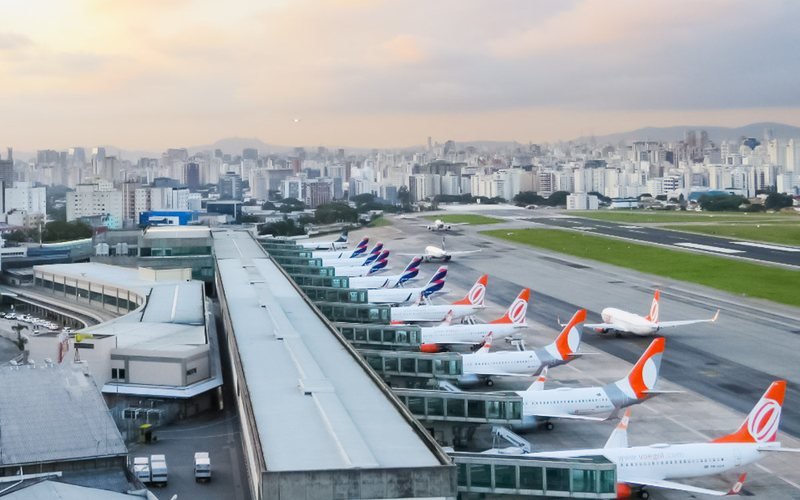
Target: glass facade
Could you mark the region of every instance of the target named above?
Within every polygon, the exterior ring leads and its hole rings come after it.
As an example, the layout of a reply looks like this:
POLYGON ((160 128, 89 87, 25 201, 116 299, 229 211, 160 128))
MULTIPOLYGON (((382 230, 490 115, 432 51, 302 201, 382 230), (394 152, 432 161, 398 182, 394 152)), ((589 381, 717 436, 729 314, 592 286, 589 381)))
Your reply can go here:
POLYGON ((34 285, 56 295, 83 300, 123 312, 129 312, 134 310, 144 303, 145 298, 125 289, 101 285, 62 276, 39 272, 34 273, 34 285))
POLYGON ((362 345, 371 348, 381 348, 394 349, 398 348, 417 349, 421 342, 421 330, 418 326, 402 325, 404 326, 337 323, 336 327, 345 338, 358 346, 362 345))

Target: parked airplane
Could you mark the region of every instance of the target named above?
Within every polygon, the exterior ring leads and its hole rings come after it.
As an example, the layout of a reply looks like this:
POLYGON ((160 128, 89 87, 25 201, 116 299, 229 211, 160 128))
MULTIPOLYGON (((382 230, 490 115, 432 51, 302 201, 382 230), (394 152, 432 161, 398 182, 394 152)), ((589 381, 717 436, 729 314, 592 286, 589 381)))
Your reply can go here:
POLYGON ((387 269, 388 259, 390 252, 389 250, 384 250, 372 265, 344 266, 334 266, 336 276, 355 277, 371 275, 372 274, 382 270, 387 269))
MULTIPOLYGON (((328 258, 322 257, 323 266, 333 266, 352 267, 362 265, 371 265, 377 258, 384 249, 384 245, 382 242, 378 242, 368 253, 363 253, 360 255, 355 257, 333 258, 328 258)), ((314 255, 315 259, 318 256, 314 255)))
POLYGON ((447 272, 447 266, 440 266, 424 287, 406 288, 388 288, 367 290, 367 302, 375 304, 403 304, 422 299, 426 299, 443 289, 447 272))
POLYGON ((436 219, 432 224, 428 225, 424 225, 428 231, 449 231, 454 227, 463 225, 467 225, 469 223, 446 223, 439 219, 436 219))
POLYGON ((595 387, 543 389, 544 384, 533 384, 525 391, 517 392, 523 399, 523 428, 533 428, 539 420, 545 421, 547 430, 553 429, 553 425, 549 420, 553 418, 561 418, 600 421, 608 419, 619 410, 631 405, 640 403, 653 396, 667 391, 658 391, 654 389, 658 379, 662 355, 665 347, 665 338, 656 338, 625 377, 609 384, 595 387))
POLYGON ((708 442, 681 444, 655 444, 647 446, 629 447, 627 438, 628 414, 622 420, 609 438, 604 448, 533 453, 528 456, 564 458, 577 457, 604 457, 617 465, 617 492, 631 495, 637 488, 640 498, 649 498, 649 493, 642 488, 655 487, 709 495, 722 496, 739 492, 744 474, 729 492, 696 487, 673 481, 679 479, 716 475, 753 462, 772 452, 785 452, 800 453, 800 449, 783 448, 777 438, 786 387, 786 380, 779 380, 772 383, 741 425, 735 432, 708 442))
POLYGON ((503 316, 489 323, 481 324, 452 324, 446 319, 443 325, 421 328, 421 336, 422 342, 419 349, 423 352, 433 353, 442 351, 447 345, 460 344, 474 345, 482 343, 486 335, 491 332, 499 338, 511 334, 516 330, 527 327, 526 318, 526 313, 530 296, 530 290, 526 287, 520 293, 503 316))
POLYGON ((401 274, 389 275, 382 275, 358 277, 353 277, 349 279, 349 288, 369 289, 392 288, 399 286, 411 281, 415 280, 419 273, 419 267, 422 262, 422 257, 417 256, 412 259, 401 274))
POLYGON ((580 346, 582 333, 582 323, 585 319, 586 311, 582 309, 575 313, 571 320, 551 344, 532 350, 490 352, 493 333, 489 333, 483 347, 475 353, 462 355, 464 376, 458 379, 459 384, 477 383, 483 381, 488 386, 495 385, 491 377, 502 376, 523 376, 528 377, 546 373, 547 367, 553 367, 568 363, 581 355, 578 351, 580 346))
POLYGON ((668 321, 659 321, 659 308, 660 292, 656 289, 649 314, 645 317, 615 308, 606 308, 602 310, 601 315, 604 323, 584 325, 588 328, 592 328, 601 333, 614 332, 618 335, 622 332, 628 332, 643 336, 650 335, 664 328, 689 325, 699 323, 717 322, 719 314, 719 309, 711 319, 668 321))
MULTIPOLYGON (((436 261, 449 262, 454 256, 461 255, 467 255, 476 253, 481 251, 480 249, 467 251, 447 251, 446 248, 444 235, 442 238, 442 244, 441 248, 433 245, 426 246, 424 250, 423 257, 426 262, 436 261)), ((413 254, 399 254, 402 255, 415 255, 413 254)))
POLYGON ((343 250, 323 251, 316 250, 312 252, 312 257, 317 258, 327 259, 350 258, 354 258, 362 256, 367 253, 369 238, 365 237, 361 239, 351 253, 348 249, 343 250))
POLYGON ((334 250, 347 248, 347 243, 348 235, 346 231, 343 231, 337 239, 332 241, 322 241, 304 242, 298 241, 297 245, 307 249, 334 250))
POLYGON ((447 316, 456 319, 474 315, 478 311, 485 308, 484 304, 488 275, 483 275, 476 282, 463 299, 456 301, 451 304, 434 305, 428 304, 420 304, 408 306, 391 307, 391 320, 393 324, 409 322, 432 322, 443 321, 447 316))

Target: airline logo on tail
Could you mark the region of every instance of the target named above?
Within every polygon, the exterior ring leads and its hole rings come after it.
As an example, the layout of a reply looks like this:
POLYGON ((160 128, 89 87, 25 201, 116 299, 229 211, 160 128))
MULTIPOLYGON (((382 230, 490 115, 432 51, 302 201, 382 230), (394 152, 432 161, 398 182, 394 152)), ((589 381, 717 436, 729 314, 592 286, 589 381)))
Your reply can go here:
POLYGON ((658 322, 659 310, 660 291, 656 290, 652 301, 651 306, 649 313, 646 317, 647 320, 656 323, 658 322))
POLYGON ((630 387, 635 395, 636 399, 644 399, 647 395, 648 391, 653 390, 658 379, 662 355, 665 348, 665 339, 662 337, 654 340, 642 356, 633 367, 627 378, 630 387))
POLYGON ((581 309, 575 313, 569 322, 556 339, 554 343, 558 352, 564 360, 570 359, 570 356, 576 353, 580 346, 583 326, 582 324, 586 318, 586 309, 581 309))
POLYGON ((782 405, 785 397, 786 380, 780 380, 772 383, 736 432, 714 440, 717 443, 733 442, 748 443, 766 443, 776 441, 780 421, 782 405))
POLYGON ((430 280, 422 292, 422 297, 424 298, 428 297, 434 293, 440 291, 444 286, 447 273, 447 267, 442 265, 437 271, 430 280))
POLYGON ((524 288, 509 307, 504 315, 500 318, 491 322, 495 324, 504 323, 509 323, 519 325, 525 324, 528 304, 530 297, 530 289, 524 288))
POLYGON ((387 250, 381 253, 379 258, 378 258, 376 263, 370 268, 368 274, 372 274, 386 267, 388 263, 388 257, 391 251, 387 250))
POLYGON ((366 253, 369 240, 369 237, 363 237, 360 241, 352 253, 351 252, 350 258, 358 257, 365 253, 366 253))
POLYGON ((369 255, 363 264, 364 266, 370 265, 377 260, 380 255, 383 248, 383 243, 379 241, 371 251, 369 255))
POLYGON ((416 277, 419 273, 419 267, 423 261, 423 257, 414 257, 404 270, 403 273, 398 281, 398 285, 402 284, 416 277))
POLYGON ((486 293, 486 289, 488 282, 488 275, 483 274, 476 282, 464 298, 452 303, 455 305, 483 305, 486 293))

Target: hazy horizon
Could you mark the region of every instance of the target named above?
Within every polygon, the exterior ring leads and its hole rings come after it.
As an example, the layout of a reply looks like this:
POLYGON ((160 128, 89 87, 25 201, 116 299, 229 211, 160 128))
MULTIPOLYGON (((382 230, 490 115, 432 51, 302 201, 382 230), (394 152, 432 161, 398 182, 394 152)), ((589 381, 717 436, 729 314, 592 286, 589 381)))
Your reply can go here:
POLYGON ((794 63, 800 35, 794 28, 800 3, 770 0, 756 4, 736 0, 666 1, 601 0, 480 2, 359 0, 232 2, 221 5, 210 0, 104 1, 7 0, 0 6, 5 22, 0 32, 1 143, 21 151, 107 144, 126 150, 159 150, 208 144, 227 137, 257 138, 272 145, 335 145, 354 148, 400 148, 423 144, 426 140, 547 142, 630 131, 638 128, 693 125, 733 127, 768 121, 800 126, 800 95, 795 88, 800 66, 794 63))

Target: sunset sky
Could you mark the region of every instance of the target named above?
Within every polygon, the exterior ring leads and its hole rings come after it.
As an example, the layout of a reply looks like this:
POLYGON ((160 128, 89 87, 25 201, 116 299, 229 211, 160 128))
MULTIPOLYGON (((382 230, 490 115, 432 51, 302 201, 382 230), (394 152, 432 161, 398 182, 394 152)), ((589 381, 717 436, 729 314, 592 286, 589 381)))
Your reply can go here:
POLYGON ((205 144, 224 137, 256 137, 273 144, 390 147, 422 144, 430 134, 434 139, 547 141, 623 131, 643 126, 690 125, 736 126, 767 120, 800 125, 800 1, 677 0, 576 1, 380 0, 255 1, 149 0, 1 0, 0 9, 0 144, 26 150, 110 144, 129 149, 148 149, 205 144))

